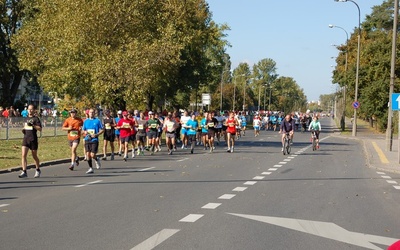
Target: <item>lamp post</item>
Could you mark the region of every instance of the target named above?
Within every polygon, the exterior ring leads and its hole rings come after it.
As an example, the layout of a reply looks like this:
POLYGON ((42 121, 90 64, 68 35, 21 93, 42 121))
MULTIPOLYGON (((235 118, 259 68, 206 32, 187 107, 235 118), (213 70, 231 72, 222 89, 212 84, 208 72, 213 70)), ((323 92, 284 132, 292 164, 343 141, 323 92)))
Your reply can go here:
MULTIPOLYGON (((346 35, 346 43, 345 62, 345 78, 347 82, 347 74, 348 56, 348 42, 349 38, 348 33, 344 28, 335 25, 329 24, 329 28, 338 28, 344 31, 346 35)), ((345 131, 345 125, 346 107, 346 85, 344 85, 343 88, 343 111, 341 119, 341 127, 342 131, 345 131)))
MULTIPOLYGON (((358 5, 355 1, 351 0, 335 0, 333 1, 340 2, 351 2, 356 5, 356 6, 358 10, 358 43, 357 54, 356 73, 355 92, 355 97, 354 102, 357 102, 358 100, 358 92, 359 74, 360 54, 360 46, 361 30, 361 26, 360 28, 361 22, 361 14, 360 9, 358 5)), ((354 136, 354 138, 357 134, 357 108, 354 108, 354 115, 352 131, 352 136, 354 136)))

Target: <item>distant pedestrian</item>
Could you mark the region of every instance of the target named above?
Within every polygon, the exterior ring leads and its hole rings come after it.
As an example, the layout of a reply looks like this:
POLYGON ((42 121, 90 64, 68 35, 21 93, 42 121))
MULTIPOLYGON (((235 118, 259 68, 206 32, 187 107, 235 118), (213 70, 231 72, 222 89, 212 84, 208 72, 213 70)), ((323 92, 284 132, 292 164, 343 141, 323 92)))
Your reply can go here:
POLYGON ((22 130, 24 137, 22 143, 22 161, 21 163, 22 171, 19 176, 19 178, 27 178, 27 155, 29 150, 31 150, 33 159, 34 159, 36 169, 35 173, 34 178, 40 177, 41 173, 39 159, 37 155, 38 146, 38 142, 37 131, 42 131, 42 126, 39 118, 35 114, 35 109, 33 105, 28 105, 28 116, 25 120, 24 124, 24 128, 22 130))

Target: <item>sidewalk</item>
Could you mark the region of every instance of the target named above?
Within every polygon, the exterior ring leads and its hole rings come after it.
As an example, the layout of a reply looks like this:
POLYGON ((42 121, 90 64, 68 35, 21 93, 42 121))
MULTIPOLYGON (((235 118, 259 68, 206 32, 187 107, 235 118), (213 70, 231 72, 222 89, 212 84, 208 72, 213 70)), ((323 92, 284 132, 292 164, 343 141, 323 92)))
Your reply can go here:
POLYGON ((392 172, 396 173, 400 173, 399 152, 398 145, 399 147, 397 135, 393 135, 392 146, 392 151, 386 151, 387 145, 386 136, 384 133, 380 133, 375 130, 375 128, 371 128, 368 124, 360 123, 362 122, 357 123, 357 132, 356 137, 352 137, 352 125, 350 119, 346 118, 346 130, 343 134, 340 129, 341 128, 335 129, 335 134, 350 139, 360 140, 362 143, 364 152, 365 152, 368 167, 377 169, 378 170, 392 172))

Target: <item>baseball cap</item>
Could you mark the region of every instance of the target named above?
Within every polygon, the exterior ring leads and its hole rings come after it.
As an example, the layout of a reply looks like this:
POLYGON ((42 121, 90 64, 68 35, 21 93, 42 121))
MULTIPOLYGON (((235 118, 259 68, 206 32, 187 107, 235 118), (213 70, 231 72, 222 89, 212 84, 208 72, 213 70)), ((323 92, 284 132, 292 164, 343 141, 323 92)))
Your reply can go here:
POLYGON ((128 115, 128 112, 127 111, 123 111, 122 114, 123 115, 128 115))
POLYGON ((149 111, 148 114, 151 115, 154 113, 151 111, 149 111))
POLYGON ((116 113, 118 114, 122 114, 122 110, 120 110, 116 113))
POLYGON ((69 113, 77 113, 77 110, 73 108, 73 109, 70 110, 69 113))

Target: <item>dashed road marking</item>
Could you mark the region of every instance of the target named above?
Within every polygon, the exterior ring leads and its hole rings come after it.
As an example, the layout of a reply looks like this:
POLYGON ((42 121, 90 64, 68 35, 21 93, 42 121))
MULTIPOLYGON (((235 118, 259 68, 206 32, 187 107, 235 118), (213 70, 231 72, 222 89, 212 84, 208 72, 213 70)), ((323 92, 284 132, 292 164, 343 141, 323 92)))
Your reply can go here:
POLYGON ((392 184, 397 184, 397 181, 389 180, 387 180, 387 183, 392 184))
POLYGON ((201 208, 206 209, 216 209, 219 205, 220 207, 221 203, 209 203, 205 205, 201 208))
POLYGON ((382 178, 387 179, 391 179, 391 177, 389 176, 381 176, 382 178))
POLYGON ((78 187, 83 187, 93 184, 95 184, 103 181, 101 180, 95 180, 97 181, 90 182, 88 183, 75 186, 76 187, 80 188, 78 187))
POLYGON ((262 175, 269 175, 273 172, 263 172, 262 175))
POLYGON ((282 161, 286 162, 290 162, 292 160, 290 159, 285 159, 282 161))
POLYGON ((253 185, 257 183, 256 181, 248 181, 243 184, 245 185, 253 185))
POLYGON ((256 176, 252 179, 257 180, 261 180, 265 178, 264 176, 256 176))
POLYGON ((150 167, 148 168, 137 170, 137 172, 142 172, 153 169, 156 167, 150 167))
POLYGON ((199 219, 205 215, 202 214, 190 214, 180 220, 178 221, 181 222, 194 222, 198 220, 199 219))
POLYGON ((393 186, 395 189, 400 190, 400 186, 393 186))
POLYGON ((382 172, 375 172, 380 175, 384 175, 386 173, 382 172))
POLYGON ((179 162, 184 161, 190 159, 188 158, 184 158, 176 161, 179 162))
POLYGON ((268 171, 275 171, 279 168, 269 168, 268 171))
POLYGON ((284 162, 279 162, 279 164, 283 165, 288 163, 284 161, 283 161, 284 162))
POLYGON ((221 196, 217 199, 231 199, 237 195, 234 194, 225 194, 221 196))
POLYGON ((180 231, 179 229, 164 229, 149 238, 133 248, 130 250, 150 250, 154 248, 158 245, 160 244, 167 239, 172 236, 176 233, 180 231))
POLYGON ((237 187, 232 190, 233 191, 241 192, 246 190, 248 188, 246 187, 237 187))
POLYGON ((11 204, 0 204, 0 208, 3 207, 9 206, 11 204))
POLYGON ((280 168, 278 167, 282 167, 282 165, 274 165, 273 167, 280 168))

